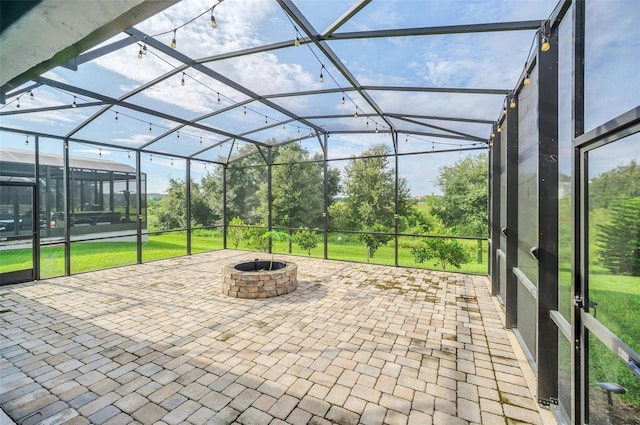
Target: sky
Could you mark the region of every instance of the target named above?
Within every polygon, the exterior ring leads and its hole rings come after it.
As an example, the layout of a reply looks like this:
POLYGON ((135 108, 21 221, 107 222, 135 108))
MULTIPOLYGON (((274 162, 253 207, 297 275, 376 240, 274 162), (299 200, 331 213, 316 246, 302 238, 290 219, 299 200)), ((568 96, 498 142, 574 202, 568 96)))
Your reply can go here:
MULTIPOLYGON (((190 120, 227 108, 226 112, 203 119, 200 123, 238 135, 259 127, 273 127, 246 136, 261 141, 284 141, 310 132, 310 128, 259 102, 244 103, 248 96, 190 67, 176 72, 181 63, 148 44, 148 54, 137 58, 143 39, 133 44, 80 66, 78 72, 59 67, 47 72, 44 77, 118 98, 167 73, 175 73, 149 89, 128 98, 128 102, 190 120)), ((531 52, 535 31, 509 32, 345 40, 330 41, 328 45, 361 85, 513 89, 531 52)), ((42 85, 33 90, 34 98, 20 97, 20 111, 48 106, 78 104, 78 108, 25 114, 0 116, 0 126, 74 137, 122 146, 123 150, 99 148, 88 144, 77 144, 72 151, 77 155, 98 156, 133 164, 130 151, 153 141, 149 148, 157 153, 146 164, 151 192, 162 192, 169 176, 181 178, 185 172, 176 156, 193 154, 205 148, 228 142, 197 155, 193 167, 204 173, 204 161, 228 156, 231 144, 226 136, 209 133, 190 125, 176 133, 177 123, 119 107, 111 108, 87 126, 80 125, 102 108, 85 105, 93 100, 42 85)), ((213 9, 218 27, 210 28, 210 0, 184 0, 136 26, 139 31, 168 46, 175 34, 177 51, 194 59, 209 58, 235 51, 295 39, 297 29, 274 0, 224 0, 213 9), (204 11, 204 15, 185 26, 181 26, 204 11)), ((640 89, 637 71, 640 67, 638 18, 640 4, 632 0, 588 1, 587 19, 598 37, 587 36, 587 101, 587 124, 602 123, 637 105, 640 89), (610 96, 601 96, 603 87, 610 96)), ((436 0, 432 1, 374 0, 337 31, 343 32, 547 19, 556 4, 556 0, 436 0)), ((348 88, 349 83, 317 48, 304 45, 205 63, 215 73, 262 95, 323 89, 348 88), (322 71, 324 82, 318 80, 322 71)), ((328 143, 328 158, 350 158, 375 143, 391 144, 385 121, 378 117, 363 117, 375 111, 354 90, 316 96, 276 97, 271 102, 300 116, 344 114, 349 117, 313 120, 318 126, 343 130, 380 129, 380 134, 331 134, 328 143)), ((370 91, 373 100, 386 112, 497 120, 504 101, 504 95, 450 94, 383 91, 370 91)), ((400 153, 450 150, 453 152, 402 159, 401 175, 407 179, 414 196, 439 192, 433 184, 440 168, 478 151, 464 151, 476 142, 410 134, 424 127, 396 119, 400 153)), ((335 0, 303 0, 294 2, 317 32, 323 32, 354 3, 335 0)), ((427 123, 487 139, 491 131, 491 125, 434 120, 427 123)), ((615 151, 600 161, 603 171, 620 159, 639 157, 634 144, 627 143, 624 152, 615 151)), ((25 148, 24 136, 0 133, 0 141, 5 147, 25 148)), ((561 29, 561 63, 565 57, 571 34, 561 29)), ((317 138, 302 142, 313 154, 321 149, 317 138)), ((9 98, 0 111, 16 110, 16 98, 9 98)), ((561 97, 571 99, 570 86, 561 83, 561 97)), ((50 140, 44 149, 59 150, 58 146, 50 140)), ((129 37, 121 34, 101 45, 129 37)))

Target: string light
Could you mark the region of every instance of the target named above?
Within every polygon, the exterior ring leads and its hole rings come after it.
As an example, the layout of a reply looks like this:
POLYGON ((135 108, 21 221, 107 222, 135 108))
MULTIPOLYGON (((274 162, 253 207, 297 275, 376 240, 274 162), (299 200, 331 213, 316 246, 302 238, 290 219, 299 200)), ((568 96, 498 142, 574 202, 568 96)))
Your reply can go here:
POLYGON ((76 100, 76 96, 74 96, 74 98, 73 102, 71 106, 72 108, 76 108, 77 106, 76 100))
POLYGON ((265 124, 268 124, 267 117, 265 114, 265 124))
POLYGON ((176 35, 177 29, 174 29, 173 32, 174 33, 173 38, 171 42, 170 47, 174 49, 177 47, 176 35))
POLYGON ((185 74, 183 71, 181 82, 181 86, 185 86, 185 74))
POLYGON ((512 109, 516 108, 517 104, 516 106, 515 96, 514 95, 511 99, 509 106, 512 109))
POLYGON ((497 130, 498 133, 501 133, 502 132, 502 128, 500 127, 498 127, 497 130))
POLYGON ((297 34, 296 33, 295 42, 294 40, 294 45, 295 47, 299 47, 300 45, 300 40, 297 34))
POLYGON ((341 104, 344 105, 346 101, 345 100, 345 96, 343 95, 341 100, 341 104))
POLYGON ((199 142, 201 144, 203 144, 203 140, 201 135, 200 137, 199 142))
POLYGON ((435 150, 435 142, 432 141, 432 150, 435 150))
POLYGON ((320 83, 323 83, 324 82, 323 69, 325 68, 324 65, 321 65, 321 69, 319 79, 320 83))
POLYGON ((153 133, 152 132, 152 126, 150 122, 149 124, 149 134, 153 133))
POLYGON ((180 133, 181 132, 177 131, 177 138, 179 141, 180 137, 180 133))
POLYGON ((507 114, 507 110, 506 105, 504 108, 503 106, 502 114, 505 115, 507 114))
POLYGON ((408 143, 409 139, 408 141, 408 133, 405 138, 405 143, 408 143))
POLYGON ((100 147, 99 150, 99 157, 102 157, 102 152, 100 147))
POLYGON ((173 168, 174 165, 173 158, 171 158, 170 164, 173 168))
POLYGON ((301 128, 297 127, 297 134, 300 134, 300 129, 301 128))
POLYGON ((358 117, 358 109, 356 105, 356 110, 354 115, 354 119, 357 119, 358 117))
POLYGON ((35 98, 33 93, 30 89, 29 94, 30 100, 34 100, 34 98, 35 98))
POLYGON ((18 97, 17 100, 16 108, 19 109, 20 107, 20 97, 18 97))
POLYGON ((217 103, 219 104, 221 103, 220 94, 221 93, 217 92, 217 103))
POLYGON ((153 157, 152 153, 149 158, 149 161, 151 164, 153 157))
POLYGON ((540 46, 541 51, 545 52, 549 50, 550 50, 550 43, 548 38, 546 35, 542 37, 541 42, 541 48, 540 46))
POLYGON ((243 116, 246 116, 247 114, 246 110, 246 106, 243 106, 243 116))
POLYGON ((142 59, 143 55, 143 51, 142 48, 140 48, 137 56, 139 58, 137 59, 142 59))
POLYGON ((27 135, 26 137, 25 146, 28 146, 29 144, 29 136, 27 135))
POLYGON ((115 112, 115 122, 118 122, 119 118, 118 116, 118 112, 115 112))
MULTIPOLYGON (((143 55, 147 55, 148 52, 146 44, 147 43, 143 44, 142 51, 143 55)), ((146 40, 146 37, 145 38, 146 40)))
POLYGON ((218 25, 216 21, 213 13, 215 6, 213 6, 211 10, 211 16, 210 21, 212 29, 213 28, 217 28, 218 25))
POLYGON ((369 121, 367 116, 366 125, 367 129, 369 126, 369 121))
POLYGON ((130 153, 131 152, 127 151, 127 155, 128 159, 131 159, 130 153))
POLYGON ((380 132, 379 131, 377 123, 375 125, 375 132, 376 134, 380 132))
POLYGON ((529 85, 531 83, 531 79, 529 74, 528 71, 525 75, 523 82, 524 85, 529 85))

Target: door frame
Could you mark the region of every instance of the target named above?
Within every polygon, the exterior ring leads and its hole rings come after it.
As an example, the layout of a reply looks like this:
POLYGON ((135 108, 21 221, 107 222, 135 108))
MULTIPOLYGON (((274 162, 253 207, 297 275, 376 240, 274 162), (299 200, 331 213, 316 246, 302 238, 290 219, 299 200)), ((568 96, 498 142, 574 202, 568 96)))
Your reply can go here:
POLYGON ((4 285, 27 282, 35 280, 39 277, 39 210, 37 202, 38 198, 38 188, 35 182, 30 182, 0 181, 0 186, 19 188, 27 188, 31 189, 32 219, 32 229, 31 236, 23 235, 25 236, 3 237, 2 241, 11 240, 26 240, 31 239, 32 251, 32 268, 0 273, 0 286, 4 285))

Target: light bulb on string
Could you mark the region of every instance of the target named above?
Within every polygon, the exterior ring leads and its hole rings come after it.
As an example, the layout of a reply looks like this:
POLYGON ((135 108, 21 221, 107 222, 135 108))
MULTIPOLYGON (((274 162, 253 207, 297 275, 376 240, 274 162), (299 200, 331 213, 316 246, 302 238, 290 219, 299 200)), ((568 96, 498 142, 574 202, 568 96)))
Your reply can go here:
POLYGON ((149 158, 149 162, 152 162, 153 157, 152 154, 151 154, 149 158))
POLYGON ((354 119, 357 119, 359 117, 358 114, 358 109, 357 106, 354 114, 354 119))
POLYGON ((409 139, 408 141, 408 133, 405 138, 405 143, 408 143, 409 139))
POLYGON ((500 127, 498 127, 497 130, 498 133, 501 133, 502 132, 502 128, 500 127))
POLYGON ((541 41, 541 45, 540 47, 541 51, 545 52, 549 50, 550 50, 550 43, 548 38, 546 35, 542 37, 541 41))
POLYGON ((170 163, 170 164, 173 168, 174 165, 173 158, 171 158, 170 163))
POLYGON ((220 94, 221 93, 217 92, 217 103, 219 104, 221 103, 220 94))
POLYGON ((143 55, 142 47, 141 49, 140 47, 137 57, 139 58, 137 59, 142 59, 143 55))
POLYGON ((366 123, 367 124, 365 124, 368 129, 369 126, 369 121, 367 116, 366 123))
POLYGON ((150 122, 149 124, 149 134, 153 133, 152 132, 152 126, 150 122))
POLYGON ((30 89, 29 94, 29 96, 30 100, 34 100, 34 98, 35 98, 33 93, 30 89))
POLYGON ((146 44, 143 44, 142 51, 143 55, 147 55, 148 51, 146 44))
POLYGON ((495 132, 492 132, 490 137, 493 138, 495 137, 495 132))
POLYGON ((324 78, 323 73, 324 65, 322 65, 321 68, 319 79, 320 83, 323 83, 324 82, 324 78))
POLYGON ((174 29, 174 33, 173 38, 171 42, 170 47, 174 49, 177 47, 176 35, 177 29, 174 29))
POLYGON ((130 153, 131 152, 127 151, 127 155, 128 159, 131 159, 130 153))
POLYGON ((294 40, 294 45, 295 47, 299 47, 301 43, 300 44, 300 40, 297 34, 296 33, 295 42, 294 40))
POLYGON ((243 116, 246 116, 247 115, 246 108, 247 107, 243 106, 243 116))
POLYGON ((25 146, 28 146, 29 144, 29 136, 27 135, 26 137, 25 146))
POLYGON ((344 105, 346 101, 345 100, 345 96, 343 95, 341 100, 341 104, 344 105))
POLYGON ((77 106, 76 99, 75 95, 74 98, 73 102, 71 106, 72 108, 76 108, 77 106))
POLYGON ((376 122, 375 127, 375 132, 376 134, 379 133, 378 127, 376 122))
POLYGON ((516 108, 517 104, 516 103, 515 97, 516 96, 512 97, 510 102, 509 107, 512 109, 516 108))
POLYGON ((18 97, 17 100, 16 108, 19 109, 20 107, 20 97, 18 97))
POLYGON ((181 86, 185 86, 185 74, 183 71, 181 82, 181 86))
POLYGON ((213 28, 217 28, 218 26, 218 25, 214 16, 213 11, 215 7, 214 5, 211 10, 211 16, 210 21, 212 29, 213 28))
POLYGON ((268 124, 267 116, 265 114, 265 124, 268 124))
POLYGON ((529 85, 531 82, 530 74, 527 72, 525 75, 523 82, 524 85, 529 85))
POLYGON ((297 127, 297 134, 300 134, 300 129, 301 128, 297 127))
POLYGON ((102 152, 100 147, 99 150, 99 157, 102 157, 102 152))
POLYGON ((199 142, 201 144, 203 144, 203 140, 201 135, 200 137, 199 142))
POLYGON ((118 116, 118 112, 116 112, 115 115, 115 122, 118 122, 119 118, 118 116))
POLYGON ((177 131, 177 138, 179 141, 180 137, 180 133, 181 132, 177 131))
POLYGON ((432 142, 432 150, 435 150, 435 142, 432 142))

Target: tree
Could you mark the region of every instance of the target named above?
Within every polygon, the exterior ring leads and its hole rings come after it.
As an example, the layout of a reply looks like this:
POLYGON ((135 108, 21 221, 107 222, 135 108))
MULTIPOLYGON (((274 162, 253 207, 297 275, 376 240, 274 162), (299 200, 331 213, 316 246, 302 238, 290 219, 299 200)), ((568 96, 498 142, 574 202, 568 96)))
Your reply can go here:
POLYGON ((600 263, 614 274, 626 274, 640 277, 640 197, 630 198, 621 197, 610 202, 608 207, 610 220, 608 224, 595 225, 599 231, 596 240, 596 244, 600 249, 600 263))
POLYGON ((621 197, 632 198, 640 197, 640 167, 635 160, 631 160, 629 164, 619 166, 608 171, 604 172, 590 180, 589 189, 589 208, 608 208, 610 203, 615 201, 621 197))
MULTIPOLYGON (((375 145, 361 153, 361 158, 353 158, 345 168, 344 190, 346 197, 344 201, 346 207, 339 211, 346 213, 342 219, 349 229, 361 230, 369 233, 358 236, 367 246, 368 260, 372 257, 379 246, 386 243, 392 236, 379 233, 389 233, 395 230, 395 213, 396 195, 395 172, 389 165, 390 149, 385 145, 375 145), (378 234, 370 234, 376 231, 378 234)), ((406 180, 401 178, 398 181, 397 202, 398 215, 407 216, 412 202, 409 196, 408 186, 406 180)))
MULTIPOLYGON (((442 189, 443 196, 436 198, 433 211, 451 231, 459 235, 486 237, 488 232, 488 213, 487 209, 488 199, 488 165, 486 153, 473 156, 468 156, 459 160, 451 166, 444 166, 440 168, 440 172, 435 184, 442 189)), ((478 239, 478 263, 482 262, 482 241, 478 239)))
MULTIPOLYGON (((274 226, 286 228, 287 232, 291 233, 291 229, 306 226, 319 226, 322 222, 322 216, 324 201, 323 176, 323 168, 322 163, 311 159, 308 151, 298 144, 292 143, 273 149, 273 164, 271 172, 272 202, 272 222, 274 226)), ((330 201, 339 189, 335 178, 337 170, 328 169, 327 195, 330 201)), ((268 185, 266 181, 260 185, 259 196, 261 203, 260 211, 264 217, 268 212, 268 185)), ((292 250, 292 239, 289 237, 289 254, 292 250)))
MULTIPOLYGON (((163 230, 185 228, 187 227, 187 210, 186 185, 184 180, 171 178, 165 196, 158 202, 156 216, 157 221, 156 225, 163 230)), ((208 205, 205 197, 198 183, 191 181, 191 226, 206 225, 212 224, 217 218, 208 205)))
POLYGON ((319 238, 315 231, 310 231, 309 228, 303 228, 294 234, 293 238, 300 248, 306 251, 309 256, 311 256, 311 250, 317 246, 319 238))
MULTIPOLYGON (((423 263, 427 260, 433 259, 437 260, 434 266, 439 266, 446 272, 447 263, 459 269, 462 264, 471 261, 471 256, 469 252, 459 240, 451 238, 433 237, 425 237, 422 241, 422 246, 411 248, 411 252, 417 263, 423 263)), ((448 232, 442 228, 438 228, 437 232, 443 236, 448 232)))
POLYGON ((234 217, 229 223, 227 230, 227 236, 233 245, 236 250, 240 243, 245 237, 245 231, 243 227, 245 224, 240 217, 234 217))

